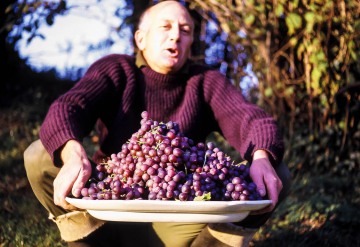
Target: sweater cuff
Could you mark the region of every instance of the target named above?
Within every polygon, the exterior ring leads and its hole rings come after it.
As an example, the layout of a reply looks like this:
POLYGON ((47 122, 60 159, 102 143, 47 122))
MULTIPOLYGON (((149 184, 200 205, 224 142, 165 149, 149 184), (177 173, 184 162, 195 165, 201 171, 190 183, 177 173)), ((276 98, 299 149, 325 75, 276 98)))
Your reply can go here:
POLYGON ((40 138, 45 148, 48 152, 55 166, 60 167, 64 164, 63 163, 60 156, 61 151, 64 145, 70 140, 76 140, 78 139, 73 136, 68 134, 65 134, 60 132, 59 131, 57 135, 52 135, 51 137, 47 138, 44 137, 42 132, 40 132, 40 138))
POLYGON ((251 157, 251 163, 255 152, 258 150, 263 150, 267 152, 269 160, 273 167, 277 167, 282 161, 283 155, 283 148, 279 147, 281 148, 273 147, 269 148, 265 148, 255 147, 252 152, 251 157))

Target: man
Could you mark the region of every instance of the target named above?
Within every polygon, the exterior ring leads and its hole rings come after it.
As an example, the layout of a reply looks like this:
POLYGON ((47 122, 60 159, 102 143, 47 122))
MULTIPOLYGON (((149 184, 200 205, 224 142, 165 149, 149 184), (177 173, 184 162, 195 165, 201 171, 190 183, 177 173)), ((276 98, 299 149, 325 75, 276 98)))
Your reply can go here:
POLYGON ((60 97, 52 104, 41 128, 40 139, 31 145, 24 154, 26 171, 35 195, 49 212, 51 217, 58 225, 62 238, 72 246, 99 246, 103 245, 143 246, 246 246, 258 228, 265 223, 269 216, 288 189, 288 170, 281 162, 284 147, 280 135, 273 119, 262 110, 246 101, 238 90, 219 72, 190 62, 190 49, 193 39, 194 24, 186 8, 176 1, 164 1, 150 8, 142 15, 138 29, 135 34, 135 40, 140 52, 136 59, 126 55, 109 55, 94 63, 80 81, 68 92, 60 97), (135 223, 105 222, 93 218, 83 211, 79 211, 64 200, 70 193, 76 197, 80 197, 80 192, 91 175, 91 165, 81 141, 92 129, 96 121, 99 127, 100 148, 93 157, 94 161, 119 151, 121 147, 139 127, 141 113, 145 109, 153 120, 178 122, 183 133, 196 141, 203 141, 211 131, 220 131, 230 143, 241 153, 242 157, 252 162, 249 174, 257 185, 260 194, 272 200, 272 205, 248 217, 244 221, 231 224, 217 224, 135 223))

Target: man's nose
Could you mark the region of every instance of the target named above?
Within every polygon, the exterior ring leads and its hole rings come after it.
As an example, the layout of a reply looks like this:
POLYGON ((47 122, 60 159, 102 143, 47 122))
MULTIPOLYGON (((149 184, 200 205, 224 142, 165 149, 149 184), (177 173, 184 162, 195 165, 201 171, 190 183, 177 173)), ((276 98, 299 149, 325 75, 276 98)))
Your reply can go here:
POLYGON ((181 32, 179 27, 175 26, 171 29, 170 34, 170 39, 176 42, 178 42, 180 40, 181 32))

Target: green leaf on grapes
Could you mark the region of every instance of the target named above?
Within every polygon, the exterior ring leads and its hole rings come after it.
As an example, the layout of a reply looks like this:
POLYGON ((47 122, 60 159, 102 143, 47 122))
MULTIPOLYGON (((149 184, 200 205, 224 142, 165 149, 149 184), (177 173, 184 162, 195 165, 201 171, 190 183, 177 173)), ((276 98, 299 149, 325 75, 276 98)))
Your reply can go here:
POLYGON ((203 196, 198 196, 194 198, 194 201, 210 201, 211 199, 211 192, 208 192, 208 193, 201 195, 203 196))

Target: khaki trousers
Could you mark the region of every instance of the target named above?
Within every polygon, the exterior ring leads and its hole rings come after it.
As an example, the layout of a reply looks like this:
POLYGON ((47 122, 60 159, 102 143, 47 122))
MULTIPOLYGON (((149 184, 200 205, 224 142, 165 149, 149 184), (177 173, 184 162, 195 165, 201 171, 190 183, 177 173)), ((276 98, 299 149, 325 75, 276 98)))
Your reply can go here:
MULTIPOLYGON (((140 223, 118 222, 106 222, 94 218, 85 211, 68 211, 55 205, 53 201, 53 182, 60 169, 55 167, 49 155, 43 146, 40 140, 36 140, 24 151, 24 163, 28 179, 35 195, 39 201, 49 213, 50 217, 57 225, 60 231, 61 236, 65 241, 70 242, 80 240, 88 236, 96 230, 106 229, 104 234, 108 233, 109 236, 105 236, 106 240, 111 243, 113 241, 119 242, 119 246, 128 246, 124 243, 129 243, 129 246, 166 246, 173 247, 190 246, 193 241, 207 225, 196 223, 140 223)), ((258 228, 266 222, 271 213, 260 215, 250 215, 241 222, 235 224, 248 228, 258 228)), ((277 168, 277 172, 284 185, 284 188, 280 196, 279 201, 284 199, 289 190, 290 184, 290 174, 288 168, 283 164, 277 168)))

